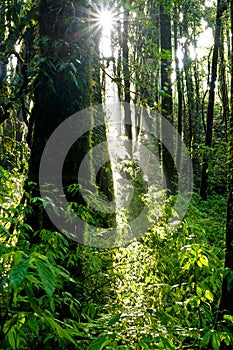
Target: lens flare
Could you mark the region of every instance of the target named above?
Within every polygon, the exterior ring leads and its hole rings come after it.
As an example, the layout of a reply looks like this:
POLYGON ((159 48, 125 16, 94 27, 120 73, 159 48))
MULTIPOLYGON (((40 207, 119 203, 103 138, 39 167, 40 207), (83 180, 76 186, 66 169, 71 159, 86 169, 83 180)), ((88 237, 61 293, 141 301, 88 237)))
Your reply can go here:
POLYGON ((103 9, 99 12, 98 17, 99 23, 105 31, 106 30, 111 30, 113 25, 113 16, 112 12, 107 9, 103 9))

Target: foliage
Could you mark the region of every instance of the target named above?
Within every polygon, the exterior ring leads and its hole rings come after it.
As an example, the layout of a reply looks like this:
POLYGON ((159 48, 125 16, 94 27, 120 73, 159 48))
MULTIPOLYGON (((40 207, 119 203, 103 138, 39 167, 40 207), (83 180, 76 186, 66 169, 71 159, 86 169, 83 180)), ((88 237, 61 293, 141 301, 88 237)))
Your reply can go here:
MULTIPOLYGON (((78 247, 72 254, 69 250, 70 246, 68 242, 60 233, 43 230, 34 234, 40 234, 41 245, 30 244, 29 236, 24 232, 30 230, 28 226, 21 224, 21 218, 17 219, 14 215, 11 219, 6 222, 2 219, 1 226, 1 284, 0 288, 1 300, 1 348, 8 349, 35 349, 39 348, 50 349, 53 345, 60 349, 72 344, 81 348, 95 339, 95 335, 99 327, 99 323, 94 320, 96 312, 95 307, 92 302, 86 303, 82 290, 90 286, 77 279, 77 270, 73 278, 67 268, 71 271, 77 269, 78 264, 83 263, 83 274, 88 263, 88 273, 98 268, 99 259, 90 253, 84 252, 78 247), (12 224, 14 228, 13 235, 10 233, 12 224), (59 262, 63 262, 66 267, 62 266, 59 262)), ((24 215, 22 206, 20 215, 24 215)), ((9 208, 4 212, 9 214, 9 208)))
POLYGON ((223 340, 227 343, 232 342, 232 335, 226 324, 216 324, 216 320, 221 292, 221 286, 224 270, 223 266, 224 256, 223 252, 224 220, 221 214, 226 202, 224 198, 214 198, 205 204, 198 205, 195 199, 184 222, 176 229, 168 229, 165 224, 155 229, 139 241, 132 243, 128 248, 122 248, 115 252, 115 276, 114 285, 117 291, 117 295, 114 303, 110 302, 108 306, 116 313, 121 309, 121 316, 119 322, 113 327, 116 335, 116 348, 143 349, 173 349, 189 347, 193 349, 200 349, 212 342, 213 348, 217 348, 216 342, 223 340))
MULTIPOLYGON (((1 299, 1 349, 50 349, 53 345, 60 349, 68 348, 81 349, 171 349, 183 348, 204 349, 210 343, 216 350, 222 339, 227 343, 233 343, 233 337, 227 326, 232 324, 231 315, 225 315, 222 323, 216 323, 224 268, 224 238, 225 218, 221 215, 226 209, 226 200, 222 197, 215 195, 206 202, 199 203, 199 198, 195 196, 184 221, 176 228, 169 228, 166 223, 166 215, 160 223, 140 239, 131 243, 128 247, 115 249, 111 251, 101 251, 91 248, 71 245, 67 238, 58 233, 45 230, 28 234, 30 228, 21 223, 21 218, 29 208, 22 205, 16 208, 10 203, 3 211, 1 222, 1 283, 0 287, 1 299), (40 245, 30 243, 30 235, 40 235, 40 245), (15 228, 12 235, 11 227, 15 228)), ((10 186, 7 191, 14 196, 15 186, 10 186)))
MULTIPOLYGON (((144 204, 149 207, 151 230, 127 246, 108 250, 99 250, 74 243, 53 228, 49 229, 43 225, 36 229, 27 223, 29 215, 39 216, 37 210, 41 204, 36 182, 30 183, 33 192, 26 191, 29 150, 33 136, 32 107, 43 106, 46 116, 39 112, 37 124, 41 129, 29 164, 39 160, 39 147, 47 138, 47 125, 52 130, 62 117, 89 103, 98 102, 101 94, 98 77, 107 68, 99 60, 98 33, 86 43, 90 3, 81 0, 83 7, 79 12, 78 3, 59 1, 25 1, 5 0, 0 9, 0 129, 1 146, 0 162, 0 349, 8 350, 47 349, 109 350, 122 349, 171 349, 219 349, 223 343, 233 348, 233 316, 226 312, 219 318, 222 282, 225 277, 228 292, 233 288, 233 274, 231 269, 224 266, 227 171, 225 166, 228 143, 228 114, 224 119, 222 109, 226 100, 223 95, 224 82, 229 82, 230 44, 229 19, 226 14, 223 20, 222 37, 223 45, 229 57, 222 61, 226 70, 216 87, 219 93, 214 105, 213 142, 211 147, 205 146, 205 128, 207 108, 206 98, 209 87, 212 50, 209 41, 202 56, 198 57, 197 45, 204 29, 215 29, 215 7, 204 1, 115 1, 118 12, 128 13, 128 33, 122 33, 123 25, 118 23, 112 36, 113 56, 106 61, 113 66, 114 78, 121 99, 125 83, 133 91, 126 91, 135 102, 160 110, 163 98, 170 98, 168 86, 161 86, 161 62, 173 63, 178 52, 161 49, 160 24, 161 9, 171 16, 174 33, 176 18, 178 29, 177 46, 182 54, 177 67, 172 71, 173 81, 174 125, 179 124, 176 80, 180 76, 182 89, 181 93, 182 135, 195 165, 195 175, 197 180, 203 157, 208 157, 208 201, 199 201, 197 181, 192 202, 184 220, 176 227, 167 226, 173 198, 168 198, 164 206, 164 192, 157 193, 158 210, 151 212, 155 202, 154 189, 146 193, 146 186, 139 168, 129 161, 119 165, 124 176, 131 179, 136 190, 130 205, 124 214, 125 224, 139 214, 144 204), (54 21, 50 36, 40 32, 39 27, 46 27, 47 18, 54 21), (124 61, 122 43, 128 37, 128 62, 124 61), (43 5, 46 15, 40 24, 39 12, 43 5), (77 6, 80 17, 71 15, 77 6), (77 29, 85 34, 77 37, 77 29), (55 97, 60 104, 52 104, 55 97), (123 70, 128 64, 128 72, 123 70)), ((99 227, 112 225, 116 217, 99 214, 78 201, 80 185, 68 182, 66 189, 71 198, 70 206, 85 221, 99 227)), ((94 129, 91 136, 92 147, 104 140, 105 130, 94 129)), ((103 179, 109 186, 112 176, 110 167, 106 165, 103 179)), ((102 194, 106 183, 100 183, 98 189, 102 197, 107 200, 112 188, 102 194)), ((93 192, 88 193, 92 201, 93 192)))

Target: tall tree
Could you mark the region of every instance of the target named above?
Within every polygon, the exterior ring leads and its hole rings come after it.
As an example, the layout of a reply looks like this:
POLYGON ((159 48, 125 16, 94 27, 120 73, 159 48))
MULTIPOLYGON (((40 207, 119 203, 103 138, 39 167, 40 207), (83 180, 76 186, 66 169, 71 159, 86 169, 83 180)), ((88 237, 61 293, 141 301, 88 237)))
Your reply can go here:
MULTIPOLYGON (((122 59, 123 69, 124 91, 124 102, 126 102, 125 107, 124 105, 125 113, 124 129, 125 135, 130 139, 128 140, 132 140, 132 135, 131 114, 130 107, 129 105, 131 100, 130 91, 130 79, 129 58, 130 58, 129 51, 129 24, 130 12, 128 8, 129 4, 126 5, 128 6, 124 6, 123 28, 122 50, 122 59)), ((132 156, 132 151, 131 146, 128 150, 128 151, 132 156)))
MULTIPOLYGON (((177 114, 178 124, 178 131, 179 135, 182 135, 183 127, 183 119, 182 121, 183 113, 183 101, 182 80, 182 76, 181 71, 179 66, 178 51, 178 37, 179 17, 179 9, 177 4, 174 4, 173 12, 174 28, 174 40, 175 60, 175 64, 176 76, 177 86, 178 104, 177 108, 178 110, 177 114)), ((177 153, 177 167, 179 168, 180 164, 181 148, 180 140, 178 140, 177 153)))
MULTIPOLYGON (((39 10, 39 53, 41 62, 38 76, 35 82, 34 91, 34 105, 30 121, 28 140, 31 150, 31 155, 29 163, 28 181, 38 184, 39 168, 42 153, 48 139, 55 129, 67 118, 74 113, 85 108, 90 106, 92 98, 91 81, 91 68, 90 63, 91 51, 91 40, 85 8, 85 1, 80 1, 74 5, 72 1, 54 0, 40 1, 39 10)), ((72 147, 65 161, 63 171, 63 185, 66 187, 73 183, 77 183, 77 176, 79 167, 82 157, 90 148, 90 132, 86 132, 72 147)), ((32 226, 35 231, 41 228, 41 223, 46 228, 46 221, 49 226, 51 225, 39 204, 34 209, 34 214, 28 217, 28 223, 32 226), (38 211, 42 216, 38 215, 38 211)), ((33 190, 32 196, 38 196, 38 187, 33 190)))
MULTIPOLYGON (((233 275, 233 59, 233 49, 231 55, 231 97, 230 104, 231 108, 229 116, 228 135, 228 197, 227 212, 226 235, 225 265, 225 272, 223 281, 221 302, 220 305, 220 312, 219 317, 221 321, 224 314, 233 315, 233 283, 232 285, 233 275)), ((231 32, 233 36, 233 3, 232 1, 230 6, 231 18, 231 32)), ((225 346, 227 345, 222 343, 221 350, 231 349, 231 346, 225 346)), ((230 331, 233 331, 232 326, 230 331)))
POLYGON ((223 121, 225 132, 225 138, 227 142, 227 127, 229 116, 229 96, 227 78, 227 74, 226 69, 227 63, 225 55, 225 33, 224 28, 221 28, 220 53, 219 51, 220 58, 219 71, 219 84, 220 94, 222 106, 223 117, 223 121))
MULTIPOLYGON (((212 146, 213 128, 214 109, 215 101, 215 87, 217 76, 217 72, 219 52, 221 35, 221 27, 222 23, 221 18, 224 12, 227 8, 225 0, 218 0, 217 5, 216 22, 215 26, 214 43, 212 60, 211 73, 211 78, 209 88, 209 96, 207 114, 207 123, 206 130, 205 145, 207 149, 212 146)), ((207 150, 203 157, 203 162, 201 176, 201 180, 200 195, 203 200, 207 200, 208 175, 209 157, 207 150)))
MULTIPOLYGON (((160 5, 160 38, 161 52, 163 57, 161 61, 161 89, 162 93, 161 100, 161 104, 162 114, 173 124, 173 96, 171 76, 172 70, 172 51, 171 30, 171 26, 170 5, 166 6, 160 5)), ((163 142, 162 153, 162 157, 163 167, 166 179, 166 186, 171 192, 173 195, 175 192, 175 170, 174 161, 167 148, 174 147, 173 142, 173 138, 162 122, 162 138, 163 142)))

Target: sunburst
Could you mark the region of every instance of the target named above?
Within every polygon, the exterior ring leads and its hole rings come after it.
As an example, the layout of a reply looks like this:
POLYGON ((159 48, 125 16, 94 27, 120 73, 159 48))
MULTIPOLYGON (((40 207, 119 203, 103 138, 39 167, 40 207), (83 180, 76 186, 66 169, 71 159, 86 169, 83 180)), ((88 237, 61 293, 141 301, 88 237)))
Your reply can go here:
POLYGON ((108 32, 108 35, 112 31, 114 26, 114 22, 116 22, 117 16, 116 9, 110 9, 102 5, 98 6, 94 4, 92 7, 86 8, 82 6, 76 7, 77 15, 72 22, 68 28, 67 33, 69 33, 69 29, 75 29, 76 26, 78 30, 73 35, 71 41, 73 42, 77 40, 81 37, 90 35, 95 37, 96 36, 105 36, 108 32))

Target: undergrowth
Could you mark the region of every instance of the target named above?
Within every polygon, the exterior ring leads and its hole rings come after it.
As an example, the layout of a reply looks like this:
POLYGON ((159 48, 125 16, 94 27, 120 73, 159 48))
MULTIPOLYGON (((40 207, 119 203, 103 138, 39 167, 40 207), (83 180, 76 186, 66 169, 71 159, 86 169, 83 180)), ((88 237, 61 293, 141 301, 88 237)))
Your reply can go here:
POLYGON ((126 247, 117 248, 110 250, 100 250, 79 245, 71 241, 60 233, 44 230, 33 232, 23 220, 30 208, 22 203, 15 204, 22 193, 22 181, 17 174, 8 174, 1 168, 1 177, 5 187, 1 187, 0 199, 1 203, 0 237, 1 241, 0 256, 1 265, 0 300, 1 317, 0 324, 0 350, 19 349, 77 349, 82 350, 119 349, 219 349, 222 340, 227 344, 233 344, 233 337, 228 328, 228 324, 232 324, 233 317, 225 314, 223 323, 218 322, 218 311, 224 267, 224 250, 226 199, 217 194, 205 202, 200 202, 198 196, 194 195, 188 211, 183 221, 176 227, 167 226, 166 209, 163 219, 146 234, 126 247), (39 237, 39 244, 33 244, 30 236, 39 237))

